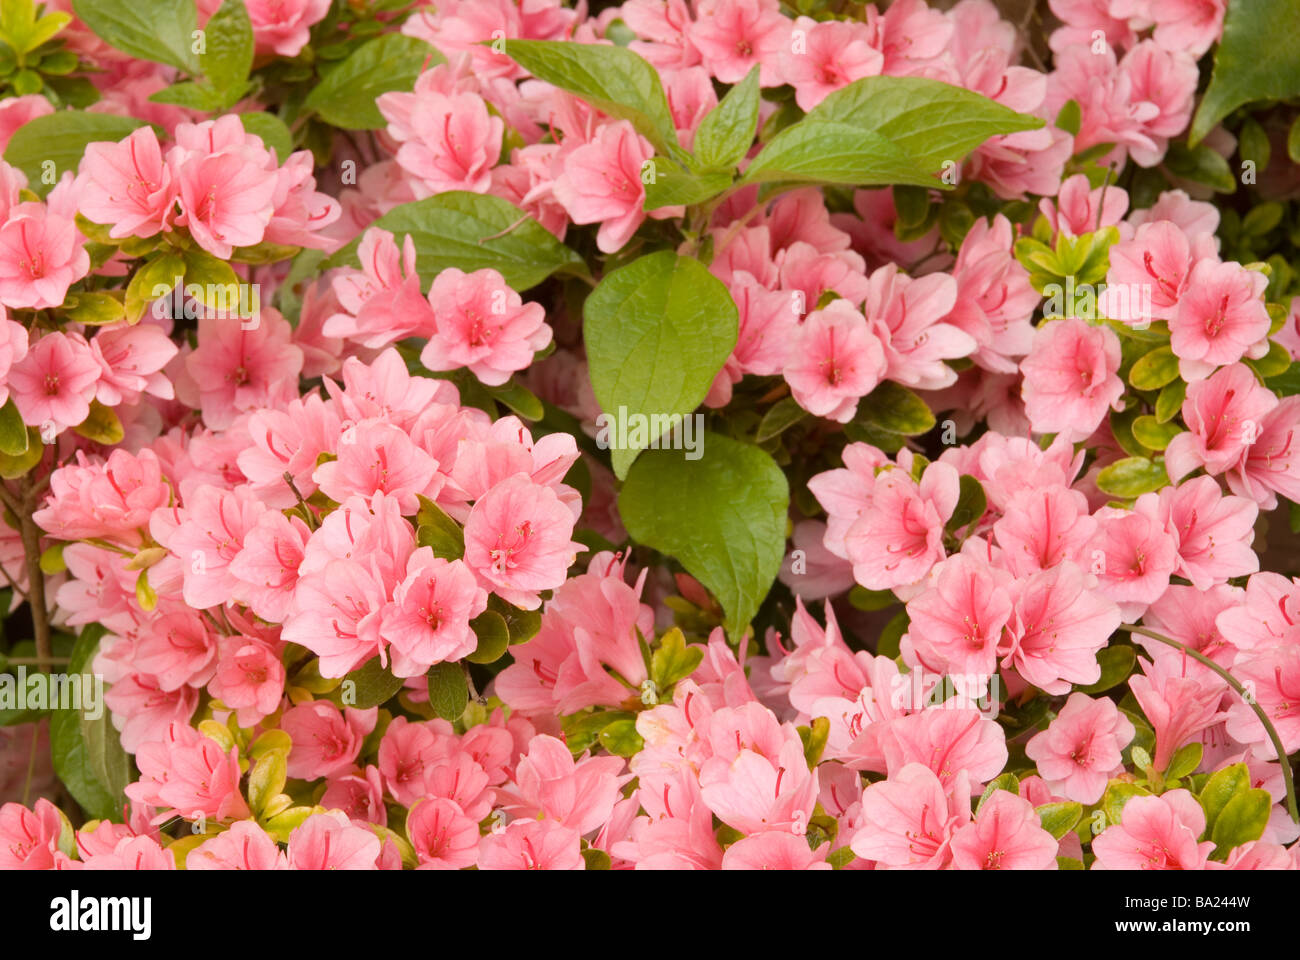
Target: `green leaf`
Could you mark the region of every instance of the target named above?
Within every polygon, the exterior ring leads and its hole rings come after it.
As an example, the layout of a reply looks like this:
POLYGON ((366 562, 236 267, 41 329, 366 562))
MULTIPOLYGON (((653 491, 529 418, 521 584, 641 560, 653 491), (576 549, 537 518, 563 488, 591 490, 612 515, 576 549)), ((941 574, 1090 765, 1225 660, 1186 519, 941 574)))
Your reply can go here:
POLYGON ((1115 497, 1126 499, 1132 499, 1144 493, 1158 490, 1170 482, 1163 463, 1158 463, 1144 457, 1135 456, 1122 459, 1104 468, 1098 473, 1096 481, 1098 489, 1115 497))
POLYGON ((1300 0, 1272 0, 1268 4, 1237 1, 1228 4, 1210 82, 1193 119, 1189 134, 1189 142, 1196 145, 1227 115, 1244 104, 1262 100, 1284 99, 1300 95, 1300 0))
POLYGON ((934 427, 936 421, 933 413, 923 399, 906 387, 892 381, 883 381, 866 397, 860 401, 854 422, 868 424, 880 429, 906 436, 914 436, 926 433, 934 427))
POLYGON ((1043 829, 1050 833, 1058 841, 1074 828, 1082 817, 1083 811, 1082 805, 1076 802, 1055 802, 1036 807, 1043 829))
POLYGON ((951 517, 945 526, 945 532, 954 533, 963 528, 970 527, 983 517, 987 509, 987 498, 981 483, 973 476, 962 474, 960 478, 960 490, 959 499, 951 517))
POLYGON ((713 172, 694 173, 677 167, 675 163, 654 157, 654 174, 645 184, 645 194, 643 208, 648 211, 670 206, 699 204, 725 191, 732 183, 731 173, 713 172))
POLYGON ((605 276, 585 302, 583 332, 594 395, 611 422, 602 426, 596 442, 610 446, 614 473, 622 480, 640 451, 650 447, 672 428, 674 415, 687 416, 699 405, 737 342, 738 312, 727 288, 697 260, 667 250, 649 254, 605 276))
POLYGON ((1101 805, 1110 824, 1114 825, 1121 823, 1123 808, 1131 797, 1150 795, 1149 791, 1132 783, 1113 780, 1108 785, 1103 795, 1101 805))
POLYGON ((380 705, 396 695, 404 685, 404 681, 394 676, 390 668, 383 666, 378 656, 372 658, 360 667, 347 674, 332 694, 330 699, 338 698, 340 704, 366 709, 380 705))
POLYGON ((1164 163, 1167 169, 1175 175, 1210 187, 1217 192, 1230 193, 1235 191, 1237 182, 1226 159, 1203 142, 1193 149, 1178 142, 1171 142, 1164 163))
POLYGON ((762 443, 779 435, 791 426, 810 416, 790 395, 779 401, 766 411, 757 429, 756 441, 762 443))
POLYGON ((1098 680, 1090 685, 1074 685, 1075 691, 1091 695, 1097 694, 1113 688, 1124 682, 1132 672, 1136 661, 1136 654, 1133 647, 1125 645, 1118 645, 1101 649, 1096 656, 1100 667, 1100 675, 1098 680))
POLYGON ((1171 440, 1184 430, 1181 426, 1173 423, 1162 423, 1153 415, 1143 415, 1136 418, 1131 425, 1133 437, 1146 448, 1155 451, 1164 451, 1171 440))
POLYGON ((20 127, 11 138, 4 152, 4 160, 24 171, 30 188, 43 198, 66 171, 75 173, 89 143, 101 141, 119 141, 143 123, 131 117, 101 113, 88 113, 77 110, 65 110, 35 118, 20 127))
POLYGON ((670 109, 657 72, 654 67, 630 49, 611 45, 556 41, 510 39, 504 41, 505 53, 534 76, 572 93, 611 116, 628 120, 649 140, 658 152, 679 159, 681 154, 670 109))
POLYGON ((1017 776, 1009 771, 998 776, 987 785, 976 805, 975 814, 978 815, 984 804, 996 790, 1003 790, 1019 796, 1019 781, 1017 776))
POLYGON ((696 461, 685 460, 679 450, 646 451, 632 467, 618 499, 620 514, 633 540, 674 557, 722 603, 728 635, 737 640, 752 619, 780 569, 784 551, 789 492, 784 473, 763 450, 709 432, 703 436, 705 455, 696 461))
POLYGON ((426 65, 432 66, 445 62, 445 58, 425 41, 398 33, 387 33, 367 41, 326 74, 304 101, 304 108, 315 112, 332 125, 345 129, 383 129, 387 123, 375 102, 381 94, 396 91, 409 91, 426 65))
POLYGON ((466 657, 470 662, 482 664, 494 663, 506 653, 510 640, 508 627, 502 615, 492 610, 486 610, 471 622, 471 626, 478 640, 477 649, 466 657))
POLYGON ((661 638, 658 649, 652 654, 650 676, 657 689, 662 693, 668 690, 672 685, 690 675, 702 661, 704 654, 704 648, 698 645, 687 645, 682 630, 674 627, 661 638))
POLYGON ((1198 796, 1206 815, 1206 836, 1211 838, 1219 816, 1233 799, 1251 789, 1251 778, 1248 767, 1243 763, 1236 763, 1215 772, 1210 777, 1198 796))
POLYGON ((287 758, 285 753, 279 750, 271 750, 259 757, 249 772, 248 791, 248 804, 251 812, 256 816, 260 816, 271 800, 282 793, 287 779, 287 758))
POLYGON ((135 768, 123 747, 101 695, 97 704, 89 701, 85 681, 91 678, 90 668, 104 629, 93 626, 82 631, 73 648, 67 668, 67 675, 81 677, 83 703, 80 709, 52 710, 50 718, 51 753, 55 772, 76 801, 91 817, 122 821, 126 785, 135 780, 135 768))
POLYGON ((42 460, 44 453, 44 447, 39 441, 39 435, 34 428, 29 428, 28 432, 29 438, 28 445, 25 453, 17 455, 10 455, 0 452, 0 478, 7 479, 16 479, 23 476, 42 460))
POLYGON ((1192 773, 1200 765, 1203 755, 1203 745, 1199 742, 1192 742, 1184 745, 1176 751, 1163 775, 1166 780, 1177 780, 1192 773))
POLYGON ((444 662, 434 665, 428 672, 429 703, 436 715, 450 722, 455 722, 463 714, 468 703, 468 687, 463 669, 459 663, 444 662))
POLYGON ((121 442, 124 436, 124 429, 116 412, 110 407, 104 405, 97 400, 91 400, 88 416, 84 421, 73 428, 75 433, 102 445, 112 445, 121 442))
POLYGON ((757 128, 760 99, 759 82, 759 67, 755 66, 742 80, 734 85, 717 105, 701 122, 695 134, 693 143, 695 156, 704 167, 731 170, 744 158, 753 143, 757 128))
POLYGON ((1056 127, 1069 133, 1073 136, 1077 136, 1081 127, 1082 118, 1081 113, 1081 108, 1077 100, 1069 99, 1059 110, 1054 123, 1056 127))
POLYGON ((1180 379, 1172 382, 1163 388, 1158 395, 1155 407, 1155 416, 1157 421, 1161 423, 1167 423, 1180 413, 1185 398, 1187 386, 1186 382, 1180 379))
POLYGON ((183 252, 185 286, 187 294, 192 294, 198 302, 213 310, 217 316, 257 316, 260 304, 250 301, 254 288, 244 286, 229 263, 197 247, 193 247, 183 252))
POLYGON ((69 321, 96 326, 111 324, 124 319, 125 315, 122 301, 111 294, 99 292, 82 292, 68 295, 64 305, 64 314, 69 321))
MULTIPOLYGON (((412 236, 417 254, 417 266, 425 291, 442 269, 456 268, 468 273, 481 269, 496 269, 511 287, 521 292, 542 282, 553 273, 565 269, 584 269, 582 259, 523 211, 502 198, 459 191, 451 191, 394 208, 371 225, 392 232, 400 250, 405 235, 412 236)), ((358 266, 357 251, 358 238, 323 262, 322 270, 344 265, 358 266)))
POLYGON ((148 261, 136 271, 126 289, 124 306, 126 317, 129 323, 139 322, 148 304, 172 289, 178 280, 184 280, 185 264, 181 257, 169 251, 148 261), (162 294, 157 292, 166 288, 162 294))
MULTIPOLYGON (((981 95, 944 82, 918 77, 875 76, 862 78, 829 95, 808 114, 808 123, 830 122, 848 124, 880 135, 895 143, 926 175, 940 172, 948 161, 955 164, 990 137, 1043 127, 1044 120, 1014 111, 981 95)), ((941 186, 931 179, 922 185, 941 186)))
POLYGON ((605 726, 600 732, 598 738, 602 747, 613 755, 627 757, 636 756, 644 747, 644 741, 637 731, 635 720, 629 719, 619 719, 605 726))
POLYGON ((464 554, 464 532, 462 527, 435 503, 419 495, 420 508, 416 516, 417 542, 420 547, 427 546, 432 548, 435 556, 450 560, 461 559, 464 554))
POLYGON ((581 850, 581 854, 584 861, 584 869, 589 870, 610 870, 612 866, 612 860, 608 853, 596 848, 589 847, 581 850))
POLYGON ((1293 121, 1288 132, 1287 145, 1287 150, 1289 158, 1295 163, 1300 164, 1300 116, 1297 116, 1296 120, 1293 121))
POLYGON ((177 83, 162 89, 152 94, 148 98, 150 102, 174 105, 202 112, 213 112, 222 109, 226 103, 225 98, 210 81, 203 79, 198 81, 177 83))
POLYGON ((276 115, 266 112, 238 114, 246 133, 258 136, 266 147, 275 151, 277 162, 282 165, 293 150, 291 133, 285 124, 276 115))
POLYGON ((1179 377, 1178 360, 1169 346, 1161 346, 1150 351, 1139 358, 1133 365, 1129 374, 1129 381, 1137 390, 1159 390, 1179 377))
POLYGON ((541 400, 529 390, 512 378, 506 384, 484 387, 487 393, 523 419, 535 422, 541 420, 546 414, 541 400))
POLYGON ((525 610, 510 604, 494 594, 489 594, 488 608, 499 614, 506 622, 509 633, 509 641, 511 645, 526 642, 536 635, 540 629, 542 618, 539 610, 525 610))
POLYGON ((1270 340, 1268 353, 1264 357, 1258 358, 1247 358, 1245 362, 1262 378, 1266 379, 1279 376, 1286 373, 1291 366, 1291 355, 1287 349, 1276 341, 1270 340))
POLYGON ((876 652, 877 656, 885 656, 892 659, 899 656, 902 636, 907 632, 910 620, 906 609, 900 611, 891 618, 881 630, 877 643, 876 652))
POLYGON ((246 82, 253 63, 254 39, 251 23, 243 0, 225 0, 208 21, 204 29, 206 36, 205 52, 200 55, 200 63, 203 73, 223 96, 223 107, 232 105, 246 88, 246 82))
POLYGON ((797 728, 800 737, 803 742, 805 760, 810 770, 815 769, 823 754, 829 738, 830 728, 829 717, 817 717, 812 719, 810 726, 797 728))
POLYGON ((848 598, 850 605, 856 609, 870 612, 886 609, 898 603, 898 599, 891 590, 868 590, 860 585, 855 584, 849 591, 848 598))
POLYGON ((952 188, 934 177, 896 144, 880 134, 844 123, 826 122, 809 122, 806 118, 776 135, 750 164, 739 184, 779 182, 832 183, 863 186, 870 185, 908 184, 938 188, 952 188))
POLYGON ((11 396, 0 410, 0 454, 12 457, 20 457, 28 451, 29 439, 28 429, 11 396))
POLYGON ((200 73, 200 61, 194 50, 194 33, 197 28, 197 10, 194 0, 73 0, 73 9, 77 17, 98 36, 116 49, 145 60, 167 64, 192 74, 200 73))
POLYGON ((1272 802, 1269 792, 1260 788, 1254 788, 1235 795, 1226 805, 1216 819, 1210 838, 1217 845, 1211 856, 1217 860, 1226 859, 1228 853, 1236 847, 1259 839, 1268 823, 1272 802))

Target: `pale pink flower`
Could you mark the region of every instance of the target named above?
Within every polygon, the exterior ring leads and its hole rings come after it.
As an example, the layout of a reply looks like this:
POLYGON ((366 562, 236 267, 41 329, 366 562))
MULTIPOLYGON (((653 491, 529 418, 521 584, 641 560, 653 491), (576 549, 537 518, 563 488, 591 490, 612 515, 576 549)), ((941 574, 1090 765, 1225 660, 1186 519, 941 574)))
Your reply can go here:
POLYGON ((518 475, 496 485, 475 503, 465 526, 465 562, 480 579, 502 598, 526 609, 536 609, 541 603, 537 592, 558 587, 583 545, 571 540, 575 517, 551 488, 538 484, 525 475, 518 475))
POLYGON ((939 564, 927 588, 907 604, 909 623, 907 637, 921 662, 936 672, 988 677, 995 672, 1004 628, 1010 619, 1012 608, 1006 576, 970 556, 958 554, 939 564))
POLYGON ((954 870, 1055 870, 1058 841, 1043 828, 1034 806, 1024 799, 1005 790, 995 790, 987 799, 971 823, 961 826, 953 833, 950 843, 954 870))
POLYGON ((228 637, 221 641, 216 669, 208 687, 213 696, 236 712, 239 725, 250 728, 275 711, 283 695, 286 676, 284 665, 276 652, 259 640, 247 637, 228 637))
POLYGON ((165 809, 154 819, 160 823, 168 819, 172 812, 186 819, 210 818, 217 820, 247 818, 249 812, 239 788, 241 776, 238 747, 233 746, 226 753, 216 741, 201 734, 181 721, 170 723, 163 739, 142 744, 134 751, 142 779, 126 786, 126 795, 134 801, 165 809))
POLYGON ((272 509, 258 517, 252 528, 245 531, 242 547, 229 563, 229 573, 240 582, 236 592, 258 617, 273 623, 283 622, 291 609, 293 590, 298 580, 298 572, 311 531, 300 517, 287 515, 272 509))
POLYGON ((1279 404, 1277 396, 1260 384, 1249 367, 1239 363, 1217 371, 1208 378, 1190 384, 1181 411, 1187 429, 1171 439, 1165 453, 1165 465, 1171 480, 1177 481, 1200 466, 1211 476, 1224 473, 1238 464, 1249 446, 1258 439, 1260 422, 1279 404))
POLYGON ((1022 577, 1037 571, 1053 567, 1068 558, 1080 563, 1086 555, 1084 548, 1096 530, 1096 520, 1089 514, 1088 503, 1082 492, 1053 484, 1020 491, 1013 496, 1000 517, 994 522, 993 531, 997 544, 1002 550, 1002 561, 1010 571, 1022 577))
POLYGON ((689 40, 700 53, 705 65, 716 79, 724 83, 737 83, 757 64, 760 68, 760 85, 773 86, 779 82, 778 57, 789 44, 791 24, 771 0, 717 0, 701 12, 701 16, 689 29, 689 40))
POLYGON ((73 174, 69 171, 47 197, 47 202, 31 201, 17 203, 8 209, 8 218, 0 228, 0 303, 6 307, 42 309, 59 306, 64 302, 69 286, 89 273, 90 261, 82 237, 75 224, 76 196, 73 174))
POLYGON ((1259 509, 1253 501, 1237 496, 1225 496, 1216 482, 1211 477, 1196 477, 1176 487, 1166 487, 1159 492, 1161 514, 1169 531, 1177 537, 1179 562, 1178 573, 1188 579, 1200 590, 1207 590, 1211 585, 1254 573, 1259 569, 1259 557, 1251 548, 1259 509))
POLYGON ((361 269, 341 268, 332 279, 332 289, 342 309, 323 320, 322 333, 329 337, 351 338, 367 348, 379 348, 412 335, 429 336, 434 330, 432 310, 421 293, 413 238, 407 234, 400 254, 392 234, 379 228, 368 228, 362 236, 357 252, 361 269))
POLYGON ((361 742, 376 724, 376 711, 345 708, 342 712, 329 701, 318 700, 292 707, 283 714, 279 727, 294 741, 288 759, 288 773, 291 777, 308 780, 339 775, 351 769, 361 747, 361 742))
POLYGON ((504 120, 490 114, 482 97, 472 92, 450 94, 429 91, 410 94, 392 93, 381 96, 376 102, 391 124, 397 117, 401 120, 389 129, 402 142, 397 152, 397 162, 416 180, 414 187, 418 198, 456 189, 485 194, 491 185, 491 171, 499 156, 504 120), (395 98, 409 98, 410 104, 392 105, 395 98))
POLYGON ((7 402, 9 397, 9 373, 13 365, 23 359, 28 351, 28 336, 26 328, 12 320, 4 319, 0 312, 0 406, 7 402))
POLYGON ((1147 0, 1144 14, 1157 24, 1152 38, 1161 47, 1167 50, 1187 53, 1198 57, 1206 52, 1220 37, 1226 6, 1226 0, 1147 0))
POLYGON ((422 675, 435 663, 461 659, 474 651, 478 641, 469 622, 486 609, 487 595, 463 561, 434 558, 431 548, 421 547, 407 559, 405 579, 395 588, 393 601, 382 615, 383 631, 395 675, 401 677, 422 675))
POLYGON ((833 867, 822 858, 829 852, 829 843, 824 843, 815 851, 810 848, 806 839, 787 830, 775 830, 753 834, 730 845, 724 853, 721 865, 721 870, 829 870, 833 867))
POLYGON ((1098 857, 1092 869, 1115 870, 1203 870, 1215 845, 1212 841, 1197 842, 1207 824, 1204 811, 1194 796, 1186 789, 1175 789, 1159 796, 1134 796, 1125 803, 1120 823, 1109 827, 1092 840, 1092 850, 1098 857))
POLYGON ((1093 684, 1101 676, 1096 654, 1107 645, 1110 635, 1121 623, 1121 609, 1100 590, 1093 586, 1094 578, 1075 563, 1066 561, 1016 582, 1013 594, 1015 603, 1008 629, 1010 651, 1002 663, 1012 665, 1025 680, 1053 694, 1063 694, 1074 684, 1093 684))
POLYGON ((1090 698, 1085 693, 1071 693, 1066 703, 1044 731, 1035 734, 1026 744, 1025 754, 1035 762, 1039 773, 1053 792, 1073 801, 1088 805, 1096 803, 1101 797, 1111 776, 1122 767, 1121 752, 1133 738, 1136 732, 1132 722, 1107 698, 1090 698))
POLYGON ((419 869, 460 869, 474 865, 478 857, 478 846, 480 835, 478 824, 466 816, 452 800, 437 797, 419 801, 410 811, 405 827, 419 861, 419 869))
POLYGON ((13 365, 7 378, 10 394, 25 422, 31 425, 53 424, 56 432, 82 423, 88 415, 102 370, 91 348, 79 333, 48 332, 31 344, 25 356, 13 365))
POLYGON ((262 305, 257 322, 251 326, 236 319, 204 317, 198 321, 198 348, 185 356, 185 368, 197 385, 205 423, 212 429, 222 429, 229 426, 238 412, 284 403, 298 395, 298 378, 303 362, 303 351, 292 343, 292 325, 274 309, 262 305))
POLYGON ((157 136, 152 127, 146 125, 136 130, 119 142, 95 142, 87 146, 76 183, 79 210, 88 220, 111 226, 110 237, 152 236, 167 228, 174 209, 176 190, 171 169, 164 162, 157 136))
POLYGON ((1251 347, 1268 337, 1270 321, 1262 296, 1268 280, 1261 272, 1248 269, 1235 262, 1221 262, 1205 259, 1197 262, 1190 272, 1186 293, 1179 299, 1177 313, 1170 318, 1171 347, 1179 359, 1182 376, 1189 381, 1203 379, 1216 367, 1236 363, 1251 347))
POLYGON ((1011 222, 999 214, 991 222, 978 218, 962 242, 953 271, 957 291, 953 309, 943 320, 961 329, 976 340, 978 348, 972 359, 982 367, 995 372, 1012 373, 1017 371, 1016 360, 1029 352, 1033 338, 1032 315, 1041 298, 1030 284, 1028 273, 1012 255, 1013 232, 1011 222))
POLYGON ((829 94, 862 77, 877 75, 883 72, 884 54, 870 45, 870 33, 865 24, 837 21, 818 22, 802 16, 795 20, 790 44, 781 49, 779 61, 782 79, 795 88, 797 105, 804 111, 812 110, 829 94))
POLYGON ((870 274, 864 311, 873 331, 884 346, 888 378, 918 389, 939 389, 955 382, 957 374, 943 361, 969 356, 976 352, 978 344, 972 336, 946 320, 956 303, 957 285, 951 276, 939 273, 917 278, 907 277, 892 262, 870 274))
POLYGON ((42 797, 37 799, 32 810, 18 803, 6 803, 0 807, 0 868, 8 870, 25 869, 52 869, 66 822, 59 810, 48 800, 42 797))
POLYGON ((1174 223, 1167 220, 1156 220, 1141 224, 1132 238, 1113 244, 1109 249, 1109 265, 1105 289, 1099 293, 1097 307, 1108 318, 1131 324, 1146 323, 1153 319, 1171 320, 1177 315, 1179 302, 1186 292, 1193 267, 1201 260, 1216 256, 1209 234, 1190 235, 1174 223))
POLYGON ((843 423, 850 421, 856 412, 859 399, 868 394, 877 386, 886 369, 885 355, 881 344, 863 316, 848 300, 840 299, 812 312, 803 323, 793 344, 783 374, 796 401, 809 412, 843 423))
POLYGON ((552 340, 552 330, 545 322, 545 312, 540 304, 532 302, 525 304, 519 294, 506 285, 502 276, 496 270, 486 269, 467 274, 455 268, 447 268, 435 278, 428 296, 436 329, 421 353, 421 362, 430 370, 441 371, 467 367, 485 384, 496 386, 508 381, 511 374, 530 365, 536 352, 546 347, 552 340))
POLYGON ((130 326, 117 326, 101 329, 90 341, 90 347, 101 368, 101 376, 96 388, 96 398, 106 406, 138 403, 144 393, 166 400, 174 398, 173 384, 162 370, 178 353, 177 346, 160 326, 148 322, 130 326))
POLYGON ((479 844, 477 863, 480 870, 581 870, 585 868, 580 849, 580 835, 576 830, 552 820, 516 820, 499 833, 489 833, 479 844))
POLYGON ((1035 432, 1061 434, 1076 442, 1091 435, 1112 407, 1116 408, 1125 386, 1117 375, 1121 360, 1120 343, 1115 333, 1107 327, 1093 326, 1078 318, 1050 321, 1035 332, 1030 353, 1020 366, 1025 375, 1022 390, 1026 411, 1035 432))
POLYGON ((1300 461, 1297 457, 1300 446, 1295 439, 1300 426, 1300 397, 1286 396, 1259 420, 1253 443, 1248 444, 1243 455, 1226 477, 1230 489, 1236 494, 1253 499, 1264 511, 1276 508, 1278 493, 1292 502, 1300 502, 1300 461))
POLYGON ((856 856, 893 868, 940 869, 951 862, 951 839, 956 830, 970 820, 969 791, 962 772, 949 791, 931 769, 921 763, 909 763, 888 779, 868 786, 862 793, 861 826, 850 841, 856 856))
POLYGON ((286 855, 263 829, 252 821, 237 821, 227 830, 205 841, 186 855, 185 864, 186 870, 282 870, 288 867, 286 855))
POLYGON ((1143 672, 1133 674, 1129 679, 1130 689, 1154 729, 1156 740, 1153 760, 1156 770, 1166 770, 1177 749, 1195 738, 1204 730, 1225 719, 1227 714, 1219 709, 1227 685, 1216 676, 1211 676, 1203 671, 1193 676, 1183 666, 1184 657, 1174 658, 1159 658, 1152 662, 1138 659, 1143 672))
POLYGON ((290 870, 376 870, 382 850, 379 836, 367 826, 355 824, 342 811, 330 811, 309 816, 289 836, 287 857, 290 870))
MULTIPOLYGON (((602 253, 614 253, 625 245, 645 218, 643 167, 655 154, 651 144, 625 120, 601 126, 589 142, 577 147, 564 156, 562 171, 553 184, 554 196, 565 209, 573 222, 578 224, 601 223, 596 243, 602 253)), ((664 208, 655 213, 660 214, 673 208, 664 208)))
POLYGON ((853 562, 855 579, 869 589, 887 589, 915 583, 923 578, 934 564, 944 557, 943 528, 956 506, 959 496, 959 475, 950 465, 936 462, 927 467, 919 484, 901 468, 889 469, 877 477, 871 495, 871 504, 844 533, 847 558, 853 562))
POLYGON ((194 239, 205 251, 223 259, 230 259, 234 247, 253 246, 261 242, 273 214, 277 178, 274 171, 251 161, 248 149, 232 148, 204 154, 196 151, 186 156, 177 150, 169 156, 179 158, 173 164, 182 215, 175 222, 187 227, 194 239))

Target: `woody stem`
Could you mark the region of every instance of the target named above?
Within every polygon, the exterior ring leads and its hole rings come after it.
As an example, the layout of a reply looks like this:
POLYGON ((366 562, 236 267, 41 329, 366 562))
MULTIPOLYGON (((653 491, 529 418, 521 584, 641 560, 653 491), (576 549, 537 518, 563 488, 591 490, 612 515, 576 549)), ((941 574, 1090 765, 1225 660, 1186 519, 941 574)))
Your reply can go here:
POLYGON ((1224 668, 1211 659, 1179 642, 1145 627, 1122 624, 1119 629, 1144 636, 1172 647, 1200 662, 1223 679, 1255 713, 1267 733, 1276 753, 1282 770, 1289 814, 1295 822, 1300 823, 1300 811, 1298 807, 1294 779, 1290 761, 1284 749, 1280 736, 1267 714, 1245 687, 1224 668))

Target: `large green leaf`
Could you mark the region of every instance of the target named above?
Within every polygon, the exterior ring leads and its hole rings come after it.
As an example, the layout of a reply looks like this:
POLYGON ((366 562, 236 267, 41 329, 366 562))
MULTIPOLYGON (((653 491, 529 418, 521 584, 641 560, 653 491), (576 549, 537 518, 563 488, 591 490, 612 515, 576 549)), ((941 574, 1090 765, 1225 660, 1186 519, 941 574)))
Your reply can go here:
POLYGON ((5 160, 26 174, 30 188, 42 196, 48 193, 66 171, 75 173, 89 143, 100 141, 118 141, 142 125, 141 121, 125 116, 68 110, 57 112, 30 120, 15 132, 4 152, 5 160))
POLYGON ((81 676, 83 697, 82 709, 56 709, 51 712, 50 729, 52 759, 55 772, 74 798, 91 817, 121 821, 126 800, 124 788, 136 778, 133 762, 122 747, 99 689, 98 711, 86 711, 86 680, 92 676, 90 667, 104 629, 92 626, 83 631, 73 648, 67 668, 67 676, 81 676))
MULTIPOLYGON (((405 234, 413 237, 417 254, 417 267, 426 290, 439 271, 452 267, 468 272, 489 267, 501 273, 509 286, 521 291, 534 286, 561 268, 582 269, 582 259, 512 203, 498 197, 459 191, 452 191, 396 207, 371 225, 393 232, 400 250, 405 234)), ((324 269, 346 264, 357 266, 357 239, 325 261, 324 269)))
POLYGON ((1233 0, 1227 7, 1222 35, 1215 56, 1211 80, 1193 119, 1188 139, 1192 146, 1200 142, 1221 120, 1238 107, 1258 100, 1290 98, 1300 95, 1300 0, 1233 0))
POLYGON ((715 108, 701 122, 694 136, 694 154, 703 167, 734 168, 746 154, 752 145, 757 128, 760 99, 759 92, 759 67, 755 66, 746 77, 732 87, 715 108))
POLYGON ((862 78, 829 95, 810 112, 805 122, 837 122, 880 134, 911 156, 925 173, 941 172, 947 160, 955 164, 990 137, 1039 128, 1045 123, 1039 118, 1019 113, 977 93, 936 80, 919 77, 874 76, 862 78))
POLYGON ((911 184, 921 186, 946 187, 916 160, 891 141, 880 134, 840 122, 810 122, 806 119, 782 131, 771 140, 747 168, 741 183, 790 182, 832 183, 854 185, 911 184))
POLYGON ((206 41, 205 50, 200 56, 202 70, 214 87, 222 96, 224 106, 230 106, 239 99, 246 87, 246 82, 253 63, 254 39, 251 23, 243 0, 225 0, 205 25, 206 41))
POLYGON ((573 93, 611 116, 629 120, 659 151, 679 159, 681 153, 667 100, 657 71, 647 61, 629 49, 613 45, 518 39, 510 38, 504 44, 506 54, 535 77, 573 93))
POLYGON ((737 343, 738 311, 727 289, 697 260, 668 251, 649 254, 607 275, 587 299, 584 306, 584 337, 592 385, 600 407, 618 423, 634 425, 644 416, 649 427, 638 437, 629 429, 630 439, 614 433, 610 447, 615 474, 622 479, 640 450, 649 447, 664 431, 669 416, 690 414, 705 397, 714 378, 737 343), (638 421, 622 419, 623 412, 638 421))
POLYGON ((200 70, 199 58, 194 49, 194 34, 197 29, 197 12, 195 0, 73 0, 73 9, 79 19, 109 45, 141 59, 167 64, 197 75, 200 70))
POLYGON ((633 465, 618 499, 621 516, 633 540, 672 556, 717 597, 724 611, 727 631, 733 639, 739 638, 757 611, 780 568, 784 550, 789 492, 785 474, 764 451, 721 435, 706 432, 703 437, 702 458, 687 461, 680 450, 652 450, 644 452, 633 465))
POLYGON ((329 123, 345 129, 382 129, 387 123, 374 102, 381 95, 388 92, 410 90, 427 62, 431 65, 446 62, 441 53, 421 39, 390 32, 366 42, 328 73, 307 97, 304 106, 315 111, 329 123))

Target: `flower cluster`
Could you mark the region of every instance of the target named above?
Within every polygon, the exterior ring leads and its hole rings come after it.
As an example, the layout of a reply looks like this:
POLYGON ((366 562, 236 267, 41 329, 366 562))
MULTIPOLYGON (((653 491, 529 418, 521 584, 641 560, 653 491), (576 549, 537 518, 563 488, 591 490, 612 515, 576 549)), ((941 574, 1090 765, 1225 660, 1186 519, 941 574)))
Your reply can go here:
POLYGON ((620 5, 500 0, 365 4, 309 0, 197 0, 191 13, 209 49, 148 51, 110 15, 14 2, 32 13, 0 24, 23 69, 1 73, 0 318, 0 580, 9 614, 0 651, 0 868, 48 869, 1296 869, 1300 822, 1289 756, 1300 751, 1300 581, 1275 549, 1300 501, 1300 311, 1293 175, 1272 90, 1213 113, 1224 48, 1250 34, 1251 15, 1218 0, 1051 0, 1047 29, 1031 35, 988 0, 795 5, 768 0, 628 0, 620 5), (10 673, 66 669, 107 683, 102 705, 4 702, 10 673), (1240 153, 1254 207, 1226 207, 1240 153), (89 735, 114 761, 71 769, 89 735))

